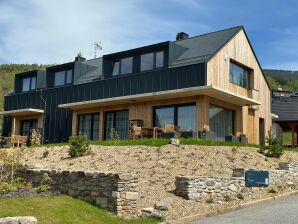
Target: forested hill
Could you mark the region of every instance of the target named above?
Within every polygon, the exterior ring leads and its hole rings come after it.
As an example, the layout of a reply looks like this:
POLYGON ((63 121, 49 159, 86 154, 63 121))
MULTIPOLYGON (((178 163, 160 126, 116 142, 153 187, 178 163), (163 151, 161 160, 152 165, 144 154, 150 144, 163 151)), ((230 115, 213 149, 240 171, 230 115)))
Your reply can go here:
POLYGON ((264 68, 264 73, 272 90, 277 90, 278 87, 281 87, 283 90, 288 91, 298 91, 298 71, 283 70, 265 69, 264 68))

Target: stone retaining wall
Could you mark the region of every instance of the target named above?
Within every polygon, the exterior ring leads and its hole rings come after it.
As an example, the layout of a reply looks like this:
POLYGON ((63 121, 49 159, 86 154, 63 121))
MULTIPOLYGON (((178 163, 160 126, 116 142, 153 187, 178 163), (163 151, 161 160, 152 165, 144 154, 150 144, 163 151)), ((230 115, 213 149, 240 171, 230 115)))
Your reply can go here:
POLYGON ((232 194, 239 193, 245 186, 245 182, 244 178, 233 177, 229 178, 213 177, 176 177, 175 186, 176 184, 175 194, 184 198, 189 199, 198 199, 216 195, 232 194))
POLYGON ((52 190, 60 192, 88 202, 93 203, 112 212, 113 212, 122 217, 131 217, 135 216, 137 212, 136 208, 139 195, 137 190, 138 178, 130 175, 120 175, 112 173, 105 173, 90 171, 71 171, 51 170, 29 169, 18 171, 17 176, 21 177, 32 182, 33 186, 39 186, 41 183, 41 178, 45 172, 48 174, 51 180, 47 185, 50 185, 52 190))
POLYGON ((298 163, 280 163, 279 165, 279 169, 282 170, 287 170, 295 172, 298 172, 298 163))
MULTIPOLYGON (((235 194, 247 191, 249 189, 245 185, 245 180, 244 176, 241 176, 241 169, 237 169, 234 173, 238 177, 228 177, 224 178, 220 177, 192 177, 180 176, 176 177, 175 186, 176 184, 175 194, 182 197, 187 199, 191 199, 195 200, 208 197, 221 196, 228 194, 235 194)), ((293 185, 298 183, 298 172, 291 171, 287 170, 270 170, 269 173, 269 186, 272 187, 272 186, 293 185)))

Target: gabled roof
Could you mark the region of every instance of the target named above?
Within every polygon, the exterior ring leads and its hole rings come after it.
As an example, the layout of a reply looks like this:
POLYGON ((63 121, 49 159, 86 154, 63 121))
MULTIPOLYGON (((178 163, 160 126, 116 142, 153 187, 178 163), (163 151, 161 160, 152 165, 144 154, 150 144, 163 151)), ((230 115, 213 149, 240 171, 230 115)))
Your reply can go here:
POLYGON ((182 40, 172 42, 170 49, 171 52, 170 55, 173 55, 174 58, 170 58, 170 67, 175 67, 192 64, 209 61, 208 60, 215 54, 244 27, 241 26, 235 27, 210 33, 205 34, 182 40))

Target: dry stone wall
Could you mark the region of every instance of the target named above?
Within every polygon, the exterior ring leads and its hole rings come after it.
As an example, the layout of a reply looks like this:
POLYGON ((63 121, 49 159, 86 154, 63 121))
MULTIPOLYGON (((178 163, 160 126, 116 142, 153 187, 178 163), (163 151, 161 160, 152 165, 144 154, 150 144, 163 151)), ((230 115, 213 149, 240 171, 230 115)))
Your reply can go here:
MULTIPOLYGON (((244 173, 246 169, 235 169, 233 173, 234 177, 197 177, 177 176, 175 183, 176 188, 175 190, 175 194, 184 198, 189 199, 195 200, 208 197, 218 196, 222 196, 228 194, 235 194, 247 191, 249 189, 245 185, 244 173)), ((297 166, 292 164, 288 164, 286 165, 280 166, 279 170, 273 170, 269 171, 269 187, 286 185, 290 186, 293 185, 298 184, 298 173, 297 166), (280 170, 282 166, 284 170, 280 170)))
POLYGON ((50 178, 49 184, 52 190, 60 192, 88 202, 93 203, 118 215, 124 217, 134 217, 137 213, 137 209, 136 211, 138 197, 139 197, 137 189, 138 181, 137 177, 130 175, 120 175, 112 173, 105 173, 90 171, 72 171, 52 170, 30 169, 26 169, 18 171, 17 175, 27 180, 32 182, 33 186, 37 186, 40 185, 43 174, 47 173, 50 178))

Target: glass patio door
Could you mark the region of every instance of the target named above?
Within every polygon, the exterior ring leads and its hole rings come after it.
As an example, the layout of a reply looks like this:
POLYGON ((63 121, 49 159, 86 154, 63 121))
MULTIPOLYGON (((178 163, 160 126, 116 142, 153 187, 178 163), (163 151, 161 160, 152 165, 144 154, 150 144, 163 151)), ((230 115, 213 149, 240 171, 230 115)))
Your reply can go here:
POLYGON ((29 136, 30 129, 33 129, 37 128, 37 121, 38 123, 37 119, 32 119, 30 120, 22 120, 21 122, 21 126, 20 135, 25 136, 29 136))
POLYGON ((105 112, 105 138, 106 140, 111 139, 111 129, 114 128, 117 132, 119 136, 120 139, 128 139, 128 130, 129 114, 128 110, 125 110, 121 111, 105 112))

